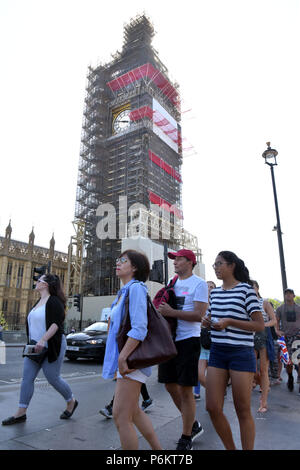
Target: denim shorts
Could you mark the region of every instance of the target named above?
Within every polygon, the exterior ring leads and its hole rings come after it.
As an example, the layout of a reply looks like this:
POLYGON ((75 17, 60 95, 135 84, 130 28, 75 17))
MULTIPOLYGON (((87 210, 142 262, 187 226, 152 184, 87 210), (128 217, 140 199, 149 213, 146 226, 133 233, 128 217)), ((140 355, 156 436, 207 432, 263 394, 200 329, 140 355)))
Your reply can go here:
POLYGON ((256 373, 256 359, 253 347, 241 346, 242 347, 234 346, 221 345, 214 343, 212 343, 210 351, 210 355, 209 359, 208 366, 222 369, 239 371, 250 372, 256 373))
POLYGON ((258 332, 255 333, 254 338, 254 347, 256 351, 260 351, 262 349, 267 347, 267 331, 265 330, 258 332))
POLYGON ((208 361, 210 356, 210 350, 208 349, 206 349, 201 346, 201 350, 199 360, 204 360, 208 361))

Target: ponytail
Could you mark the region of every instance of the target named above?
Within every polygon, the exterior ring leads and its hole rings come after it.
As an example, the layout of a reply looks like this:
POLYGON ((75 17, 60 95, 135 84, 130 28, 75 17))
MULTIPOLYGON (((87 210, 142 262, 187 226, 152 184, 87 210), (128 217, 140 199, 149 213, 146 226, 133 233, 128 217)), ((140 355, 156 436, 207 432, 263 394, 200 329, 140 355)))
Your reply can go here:
POLYGON ((229 264, 235 264, 235 268, 233 274, 236 280, 247 283, 251 285, 250 277, 248 268, 245 265, 243 260, 239 258, 238 258, 236 254, 230 251, 221 251, 218 256, 220 256, 225 259, 225 261, 229 264))

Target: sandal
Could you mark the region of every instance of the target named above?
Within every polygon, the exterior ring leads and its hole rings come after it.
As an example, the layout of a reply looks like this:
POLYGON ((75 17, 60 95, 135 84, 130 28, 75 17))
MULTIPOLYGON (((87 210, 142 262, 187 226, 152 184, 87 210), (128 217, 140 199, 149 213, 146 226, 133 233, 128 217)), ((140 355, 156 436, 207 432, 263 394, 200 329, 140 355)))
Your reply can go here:
POLYGON ((73 407, 73 410, 71 412, 66 409, 62 414, 61 413, 60 419, 69 419, 73 414, 78 405, 78 401, 76 399, 73 407))
POLYGON ((268 408, 266 407, 261 406, 258 410, 259 413, 266 413, 268 410, 268 408))

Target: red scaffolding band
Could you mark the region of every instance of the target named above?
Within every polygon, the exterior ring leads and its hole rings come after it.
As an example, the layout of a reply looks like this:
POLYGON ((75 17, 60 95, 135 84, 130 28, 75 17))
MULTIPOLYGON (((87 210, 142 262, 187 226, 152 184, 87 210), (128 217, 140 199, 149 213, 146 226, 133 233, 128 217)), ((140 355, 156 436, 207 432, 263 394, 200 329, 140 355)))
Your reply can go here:
POLYGON ((131 121, 137 121, 142 119, 146 117, 152 120, 154 124, 158 127, 174 142, 179 146, 181 145, 181 139, 180 130, 167 120, 169 119, 163 117, 159 111, 153 109, 148 106, 144 106, 142 107, 131 111, 129 116, 131 121))
POLYGON ((132 70, 106 83, 112 91, 116 91, 129 85, 140 79, 146 79, 155 83, 155 84, 162 92, 175 106, 179 106, 179 95, 177 91, 162 73, 154 67, 151 63, 147 63, 132 70))
POLYGON ((147 117, 152 120, 153 118, 153 111, 150 107, 146 106, 145 106, 138 109, 131 111, 129 116, 131 121, 137 121, 146 117, 147 117))
POLYGON ((171 213, 174 213, 175 216, 181 219, 183 219, 183 215, 182 210, 178 209, 173 203, 173 205, 159 196, 152 192, 153 191, 148 190, 150 203, 151 202, 161 207, 163 206, 163 208, 171 213))
POLYGON ((173 167, 166 163, 165 161, 155 154, 149 149, 148 152, 149 158, 150 160, 161 168, 172 177, 178 181, 178 182, 182 183, 182 181, 180 173, 176 171, 173 167))

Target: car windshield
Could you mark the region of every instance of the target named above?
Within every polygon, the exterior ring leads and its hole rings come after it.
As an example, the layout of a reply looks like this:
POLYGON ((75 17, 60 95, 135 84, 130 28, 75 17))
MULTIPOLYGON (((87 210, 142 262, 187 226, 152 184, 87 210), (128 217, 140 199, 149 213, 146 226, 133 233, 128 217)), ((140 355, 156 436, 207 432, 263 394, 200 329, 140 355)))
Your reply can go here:
POLYGON ((108 324, 104 322, 97 322, 93 324, 84 329, 84 333, 85 332, 93 331, 106 332, 108 328, 108 324))

